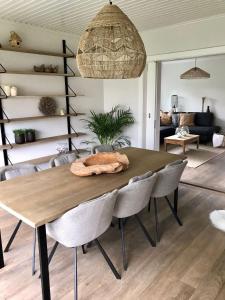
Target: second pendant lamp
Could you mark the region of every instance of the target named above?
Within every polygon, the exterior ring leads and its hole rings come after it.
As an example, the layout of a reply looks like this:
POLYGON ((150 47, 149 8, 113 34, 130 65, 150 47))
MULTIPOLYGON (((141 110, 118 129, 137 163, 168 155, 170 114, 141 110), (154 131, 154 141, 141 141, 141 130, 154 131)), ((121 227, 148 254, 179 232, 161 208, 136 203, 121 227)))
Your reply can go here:
POLYGON ((196 60, 197 60, 195 57, 195 67, 190 69, 182 74, 180 76, 181 79, 199 79, 210 78, 210 74, 202 69, 197 67, 196 64, 196 60))
POLYGON ((77 52, 77 65, 82 77, 89 78, 114 79, 123 79, 139 77, 143 72, 146 62, 146 51, 142 40, 137 30, 134 25, 118 6, 114 5, 111 2, 104 6, 87 27, 80 39, 77 52))

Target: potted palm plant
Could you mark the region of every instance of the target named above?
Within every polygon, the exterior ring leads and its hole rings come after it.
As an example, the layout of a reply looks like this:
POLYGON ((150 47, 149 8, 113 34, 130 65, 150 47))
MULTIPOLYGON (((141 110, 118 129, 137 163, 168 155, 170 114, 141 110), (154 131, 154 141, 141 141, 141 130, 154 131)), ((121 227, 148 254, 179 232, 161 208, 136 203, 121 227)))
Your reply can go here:
MULTIPOLYGON (((95 113, 94 111, 90 111, 91 115, 88 120, 83 120, 86 122, 87 128, 91 131, 96 135, 95 139, 97 138, 100 144, 107 145, 111 145, 115 148, 119 148, 124 146, 128 146, 131 144, 129 139, 127 136, 123 136, 122 133, 125 128, 133 124, 135 120, 132 113, 130 109, 122 109, 119 105, 112 108, 111 112, 101 113, 95 113)), ((94 142, 86 142, 87 144, 94 142)))

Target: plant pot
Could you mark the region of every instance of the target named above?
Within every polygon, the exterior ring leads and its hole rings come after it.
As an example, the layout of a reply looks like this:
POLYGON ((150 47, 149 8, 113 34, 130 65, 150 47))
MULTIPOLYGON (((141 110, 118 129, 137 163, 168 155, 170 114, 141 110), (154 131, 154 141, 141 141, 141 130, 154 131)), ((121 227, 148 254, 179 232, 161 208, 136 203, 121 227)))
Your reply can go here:
POLYGON ((24 144, 25 142, 25 134, 15 134, 15 143, 18 144, 24 144))
POLYGON ((34 142, 36 138, 35 137, 35 131, 27 131, 25 134, 26 141, 27 143, 34 142))

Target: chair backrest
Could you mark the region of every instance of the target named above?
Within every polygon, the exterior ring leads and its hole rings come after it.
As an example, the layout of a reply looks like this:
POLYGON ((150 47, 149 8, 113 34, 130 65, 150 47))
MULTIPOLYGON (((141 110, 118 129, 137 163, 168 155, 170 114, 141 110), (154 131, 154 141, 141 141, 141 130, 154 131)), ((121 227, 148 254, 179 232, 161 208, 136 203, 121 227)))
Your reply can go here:
POLYGON ((144 174, 137 176, 134 177, 130 179, 128 184, 132 184, 131 183, 139 181, 147 178, 153 175, 153 172, 151 171, 149 171, 144 174))
POLYGON ((19 165, 11 166, 7 166, 0 169, 0 180, 2 181, 12 179, 16 177, 28 175, 30 175, 38 171, 36 166, 35 166, 31 164, 17 164, 19 165))
POLYGON ((152 197, 154 198, 158 198, 166 196, 175 191, 175 190, 178 186, 183 172, 187 164, 187 161, 178 160, 168 165, 163 169, 158 172, 157 171, 158 177, 152 193, 152 197))
POLYGON ((114 149, 112 145, 102 144, 104 145, 98 145, 93 147, 92 150, 92 154, 95 154, 101 152, 112 152, 114 149))
POLYGON ((130 181, 128 185, 120 189, 118 195, 113 215, 118 218, 125 218, 134 215, 138 213, 146 207, 150 199, 151 193, 157 178, 157 174, 153 174, 152 176, 134 182, 130 181))
POLYGON ((74 162, 76 159, 76 154, 74 153, 69 153, 65 154, 61 154, 57 155, 52 158, 51 159, 49 162, 49 167, 51 168, 56 167, 67 164, 74 162))
POLYGON ((106 194, 100 197, 90 201, 84 203, 67 212, 63 216, 56 220, 46 225, 47 233, 48 235, 60 243, 67 247, 76 247, 87 243, 94 240, 106 231, 110 225, 112 220, 113 211, 118 193, 118 191, 116 190, 111 193, 106 194))

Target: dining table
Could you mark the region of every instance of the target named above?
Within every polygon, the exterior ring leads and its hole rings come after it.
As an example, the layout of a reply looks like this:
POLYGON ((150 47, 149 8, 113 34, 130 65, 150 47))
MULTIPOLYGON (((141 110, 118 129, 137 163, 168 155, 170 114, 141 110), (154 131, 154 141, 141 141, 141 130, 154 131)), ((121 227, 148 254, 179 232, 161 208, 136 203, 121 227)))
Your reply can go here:
MULTIPOLYGON (((132 177, 140 175, 150 170, 154 172, 158 171, 165 167, 166 165, 179 159, 184 159, 184 155, 177 155, 159 151, 146 150, 141 148, 128 147, 118 150, 118 152, 126 154, 129 160, 129 168, 117 174, 104 174, 86 177, 79 177, 73 174, 70 170, 70 164, 41 171, 31 175, 18 177, 7 181, 0 182, 0 208, 37 230, 41 278, 42 300, 51 300, 48 261, 48 254, 46 232, 46 224, 60 217, 66 212, 84 202, 125 186, 132 177)), ((1 229, 0 232, 0 272, 4 272, 4 266, 5 266, 1 236, 1 229)), ((175 211, 177 210, 178 194, 176 190, 174 200, 175 211)))

